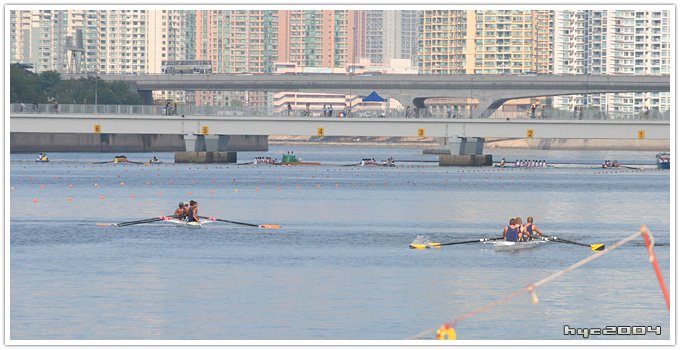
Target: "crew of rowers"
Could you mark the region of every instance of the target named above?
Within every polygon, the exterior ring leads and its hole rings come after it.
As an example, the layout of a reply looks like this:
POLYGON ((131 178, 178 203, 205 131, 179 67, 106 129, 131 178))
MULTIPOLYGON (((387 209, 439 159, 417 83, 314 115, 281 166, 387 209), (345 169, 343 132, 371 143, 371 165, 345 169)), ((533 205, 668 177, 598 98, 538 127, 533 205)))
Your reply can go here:
POLYGON ((535 234, 538 234, 539 236, 543 236, 542 232, 541 232, 533 222, 534 221, 532 217, 527 217, 527 224, 522 225, 522 219, 519 217, 509 219, 509 225, 504 228, 503 233, 503 238, 507 241, 517 242, 528 241, 535 238, 535 234))
POLYGON ((395 160, 391 157, 390 156, 383 164, 379 164, 374 158, 363 158, 360 164, 360 166, 377 165, 381 165, 394 166, 395 160))
POLYGON ((254 164, 277 164, 277 160, 276 158, 268 157, 255 157, 253 165, 254 164))
POLYGON ((515 167, 545 167, 547 166, 545 160, 517 160, 515 163, 515 167))
POLYGON ((38 161, 47 161, 49 160, 46 154, 41 152, 37 160, 38 161))
POLYGON ((515 167, 547 167, 546 161, 544 160, 517 160, 513 163, 508 163, 503 157, 499 164, 500 167, 505 167, 506 165, 511 164, 515 167))
POLYGON ((603 168, 615 167, 619 167, 622 165, 616 160, 610 162, 609 160, 605 160, 605 161, 602 165, 603 168))
POLYGON ((377 161, 373 158, 365 158, 363 159, 362 159, 360 164, 361 166, 370 165, 376 165, 377 163, 377 161))
POLYGON ((190 222, 195 221, 199 221, 198 212, 197 214, 198 206, 198 202, 191 200, 189 203, 185 202, 180 202, 178 207, 172 216, 181 220, 190 222))

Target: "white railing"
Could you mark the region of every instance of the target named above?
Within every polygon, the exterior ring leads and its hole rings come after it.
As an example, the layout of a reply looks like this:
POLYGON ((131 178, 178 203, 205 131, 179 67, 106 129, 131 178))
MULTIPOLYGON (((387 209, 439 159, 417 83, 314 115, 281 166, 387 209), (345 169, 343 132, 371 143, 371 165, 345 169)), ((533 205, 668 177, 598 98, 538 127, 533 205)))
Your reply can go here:
MULTIPOLYGON (((325 112, 321 109, 293 109, 289 112, 285 109, 281 111, 273 111, 269 108, 208 106, 178 105, 175 109, 174 105, 99 105, 70 104, 10 104, 10 113, 70 114, 120 115, 197 116, 235 117, 280 117, 303 118, 307 117, 360 118, 417 118, 440 119, 470 119, 470 113, 466 111, 444 111, 440 108, 431 110, 410 108, 406 109, 391 109, 361 110, 335 109, 325 112)), ((533 110, 506 111, 497 110, 482 114, 481 118, 520 119, 576 120, 670 120, 670 111, 660 112, 656 110, 652 110, 641 112, 605 112, 597 109, 569 110, 561 110, 548 108, 533 110)), ((477 116, 477 112, 473 110, 473 119, 477 116)))

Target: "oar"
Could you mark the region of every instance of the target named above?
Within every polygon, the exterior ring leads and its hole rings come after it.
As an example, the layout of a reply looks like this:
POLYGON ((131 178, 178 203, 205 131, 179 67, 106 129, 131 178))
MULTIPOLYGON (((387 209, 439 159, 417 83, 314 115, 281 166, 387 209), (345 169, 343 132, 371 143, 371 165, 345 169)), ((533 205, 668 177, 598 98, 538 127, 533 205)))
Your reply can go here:
POLYGON ((581 246, 590 247, 592 251, 601 251, 605 249, 605 245, 603 244, 587 244, 568 240, 553 236, 551 237, 546 237, 546 239, 557 242, 562 243, 576 245, 581 246))
POLYGON ((100 226, 113 226, 120 227, 133 225, 138 224, 148 223, 152 222, 165 220, 166 216, 162 216, 160 217, 151 218, 145 219, 132 221, 119 223, 114 223, 110 224, 106 223, 98 223, 95 225, 100 226))
POLYGON ((410 244, 409 247, 411 249, 420 249, 435 248, 439 248, 442 246, 454 245, 474 243, 484 242, 498 240, 503 239, 503 237, 499 237, 497 238, 483 238, 474 240, 462 241, 443 243, 439 243, 431 242, 423 244, 410 244))
POLYGON ((209 219, 209 220, 222 222, 229 223, 246 226, 263 228, 270 229, 279 229, 281 226, 277 224, 255 224, 235 221, 222 219, 211 217, 198 217, 200 218, 209 219))

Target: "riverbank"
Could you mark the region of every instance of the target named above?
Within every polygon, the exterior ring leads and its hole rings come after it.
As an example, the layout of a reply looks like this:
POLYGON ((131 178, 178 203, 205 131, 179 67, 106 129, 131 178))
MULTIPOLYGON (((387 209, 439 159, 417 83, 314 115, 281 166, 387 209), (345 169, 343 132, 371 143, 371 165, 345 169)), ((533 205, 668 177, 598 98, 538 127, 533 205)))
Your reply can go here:
MULTIPOLYGON (((487 138, 485 142, 485 149, 527 149, 550 150, 627 150, 650 151, 670 151, 670 140, 624 140, 602 139, 497 139, 487 138)), ((294 136, 269 136, 269 145, 287 145, 291 146, 300 145, 335 146, 341 147, 348 146, 393 147, 407 147, 432 149, 439 149, 446 148, 440 138, 428 137, 424 138, 412 137, 338 137, 294 136)))

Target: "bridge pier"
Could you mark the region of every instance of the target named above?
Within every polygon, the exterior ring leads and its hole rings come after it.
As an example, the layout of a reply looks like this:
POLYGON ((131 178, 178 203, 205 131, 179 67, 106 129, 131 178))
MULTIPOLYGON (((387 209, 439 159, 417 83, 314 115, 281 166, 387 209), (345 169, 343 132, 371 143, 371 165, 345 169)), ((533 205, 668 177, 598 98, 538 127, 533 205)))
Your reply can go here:
POLYGON ((185 152, 175 152, 175 163, 236 163, 237 159, 237 152, 233 151, 221 151, 227 148, 228 141, 229 136, 221 135, 205 135, 185 134, 183 136, 185 144, 185 152))
POLYGON ((439 166, 492 166, 492 155, 483 155, 484 138, 472 137, 452 137, 447 139, 450 148, 451 154, 445 154, 439 155, 439 166))

